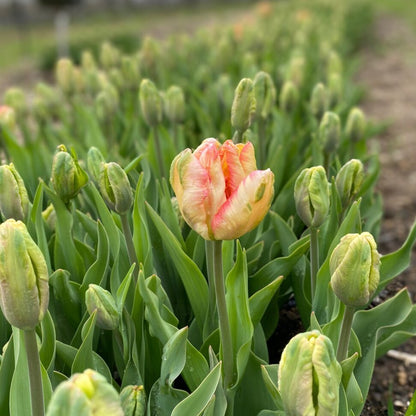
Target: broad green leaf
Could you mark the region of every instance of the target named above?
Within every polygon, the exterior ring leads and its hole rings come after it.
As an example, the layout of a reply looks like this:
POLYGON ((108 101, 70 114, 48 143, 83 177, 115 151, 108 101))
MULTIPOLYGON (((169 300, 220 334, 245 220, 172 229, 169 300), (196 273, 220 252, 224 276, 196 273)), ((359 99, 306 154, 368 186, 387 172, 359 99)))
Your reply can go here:
POLYGON ((405 414, 405 416, 414 416, 416 413, 416 389, 415 392, 413 395, 408 408, 405 414))
POLYGON ((277 363, 272 365, 262 365, 261 368, 263 379, 265 383, 267 390, 273 399, 274 403, 277 408, 282 407, 282 403, 279 391, 278 390, 278 367, 277 363))
POLYGON ((56 344, 56 338, 54 322, 48 310, 41 322, 42 336, 42 343, 39 352, 40 358, 43 365, 47 371, 52 373, 54 364, 56 349, 55 342, 56 344))
POLYGON ((13 336, 11 336, 6 346, 2 347, 5 348, 0 365, 0 386, 3 386, 0 389, 0 414, 4 415, 8 415, 9 409, 9 399, 10 387, 12 380, 15 366, 14 351, 14 343, 13 336))

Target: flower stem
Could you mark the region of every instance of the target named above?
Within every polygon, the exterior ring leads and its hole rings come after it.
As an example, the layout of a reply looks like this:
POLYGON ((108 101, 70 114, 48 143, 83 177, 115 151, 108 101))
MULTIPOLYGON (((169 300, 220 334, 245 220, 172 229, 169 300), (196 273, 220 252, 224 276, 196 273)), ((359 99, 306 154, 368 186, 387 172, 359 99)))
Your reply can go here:
POLYGON ((30 390, 31 394, 32 416, 44 416, 44 410, 43 391, 40 362, 35 330, 24 330, 24 338, 26 350, 29 372, 30 390))
POLYGON ((128 254, 129 260, 131 264, 135 263, 136 266, 133 272, 134 281, 137 282, 138 270, 139 265, 134 245, 131 231, 127 215, 126 213, 120 215, 123 232, 125 239, 127 247, 128 254))
POLYGON ((164 164, 162 154, 159 135, 158 130, 156 125, 153 130, 154 134, 155 147, 156 151, 157 162, 159 166, 159 170, 161 177, 167 178, 164 164))
POLYGON ((340 362, 347 358, 348 349, 350 337, 353 318, 355 312, 354 308, 349 306, 345 306, 345 309, 342 323, 341 328, 340 336, 337 349, 337 360, 340 362))
POLYGON ((209 298, 208 313, 207 318, 205 324, 204 333, 204 337, 209 336, 216 327, 215 318, 216 320, 216 300, 214 270, 214 262, 215 264, 214 255, 214 246, 213 242, 209 240, 205 240, 205 248, 207 267, 208 286, 209 292, 209 298))
POLYGON ((260 169, 264 169, 265 167, 265 161, 267 153, 266 150, 266 123, 264 119, 260 118, 257 123, 258 127, 258 134, 259 156, 259 165, 260 169))
POLYGON ((215 284, 216 300, 219 318, 220 336, 221 340, 223 367, 224 377, 223 384, 226 391, 231 386, 233 379, 233 354, 231 334, 226 302, 224 278, 223 276, 222 253, 222 241, 212 241, 214 256, 214 278, 215 284))
POLYGON ((315 227, 310 227, 310 264, 311 286, 311 302, 312 302, 315 294, 316 284, 316 279, 319 268, 319 250, 318 233, 318 229, 315 227))

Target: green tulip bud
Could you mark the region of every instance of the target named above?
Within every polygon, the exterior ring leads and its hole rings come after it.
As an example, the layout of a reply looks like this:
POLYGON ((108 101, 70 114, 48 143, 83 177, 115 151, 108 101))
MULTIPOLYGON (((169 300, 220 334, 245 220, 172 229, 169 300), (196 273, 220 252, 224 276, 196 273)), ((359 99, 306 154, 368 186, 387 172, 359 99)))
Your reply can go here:
POLYGON ((329 338, 315 330, 309 332, 301 333, 292 338, 283 351, 279 365, 278 386, 285 411, 288 416, 337 416, 339 411, 339 390, 342 373, 342 369, 335 356, 333 346, 329 338))
POLYGON ((122 58, 121 67, 121 71, 123 80, 123 84, 126 89, 137 89, 139 85, 140 78, 140 74, 137 59, 130 57, 126 56, 122 58))
POLYGON ((341 133, 341 125, 340 120, 338 115, 332 112, 326 111, 321 121, 319 128, 319 137, 321 144, 323 148, 326 153, 332 153, 336 151, 339 145, 341 133))
POLYGON ((29 205, 29 201, 27 191, 23 180, 13 164, 0 166, 0 210, 4 218, 12 218, 23 221, 26 217, 29 205))
POLYGON ((74 91, 79 94, 83 93, 85 91, 86 83, 83 72, 78 68, 73 68, 73 73, 74 91))
POLYGON ((154 127, 159 124, 162 120, 162 99, 154 83, 148 79, 143 79, 140 85, 139 99, 142 113, 145 121, 149 127, 154 127))
POLYGON ((8 219, 0 225, 0 306, 4 316, 11 325, 24 330, 32 330, 43 318, 47 310, 49 298, 48 273, 46 262, 42 253, 29 234, 23 222, 12 219, 8 219))
POLYGON ((15 128, 16 124, 16 115, 15 111, 12 107, 4 105, 0 107, 0 128, 5 127, 9 129, 9 130, 13 130, 15 128))
POLYGON ((87 167, 94 181, 97 183, 99 182, 101 175, 101 171, 105 162, 105 158, 104 157, 98 148, 94 147, 91 147, 88 152, 87 155, 87 167))
POLYGON ((313 115, 317 120, 321 119, 327 108, 327 101, 328 103, 326 88, 322 83, 319 83, 313 88, 310 103, 310 108, 313 115))
POLYGON ((185 100, 183 91, 180 87, 173 85, 167 91, 164 97, 164 105, 165 113, 170 122, 174 124, 178 123, 179 124, 184 122, 185 118, 185 100))
POLYGON ((95 110, 98 118, 102 121, 108 120, 112 116, 116 113, 119 105, 119 95, 116 88, 109 82, 107 82, 97 96, 95 102, 95 110))
POLYGON ((361 161, 357 159, 352 159, 343 166, 338 173, 335 180, 335 184, 339 195, 341 199, 342 206, 344 207, 348 206, 348 205, 359 191, 361 187, 364 177, 364 169, 363 165, 361 161))
POLYGON ((235 91, 231 112, 231 123, 234 129, 238 131, 242 135, 250 126, 256 111, 256 101, 254 91, 253 81, 248 78, 243 78, 239 83, 235 91))
POLYGON ((286 113, 290 113, 295 109, 297 104, 299 100, 299 92, 295 84, 291 81, 286 81, 283 85, 280 93, 279 102, 281 110, 286 113))
POLYGON ((55 190, 58 195, 64 202, 66 204, 78 194, 82 187, 86 185, 88 181, 88 174, 80 167, 74 149, 69 153, 64 145, 58 146, 58 151, 55 155, 53 160, 52 167, 51 181, 55 190))
POLYGON ((100 62, 104 69, 108 70, 114 67, 115 67, 119 66, 120 60, 120 54, 119 50, 110 43, 109 42, 105 42, 101 45, 100 54, 100 62))
POLYGON ((347 138, 352 142, 356 142, 362 139, 365 133, 366 125, 366 121, 365 116, 361 109, 355 107, 350 110, 347 120, 346 124, 345 133, 347 138))
POLYGON ((222 109, 228 111, 232 103, 234 93, 229 74, 222 74, 218 79, 215 85, 215 89, 218 100, 222 109))
POLYGON ((47 416, 124 416, 120 401, 119 395, 113 386, 107 381, 105 377, 91 369, 87 369, 82 373, 77 373, 73 375, 67 380, 59 384, 52 396, 47 411, 47 416))
POLYGON ((56 80, 58 85, 64 93, 64 94, 69 95, 73 94, 75 90, 74 69, 73 63, 70 59, 66 58, 60 58, 57 63, 55 72, 56 76, 56 80))
POLYGON ((255 77, 253 82, 255 99, 256 103, 256 118, 267 119, 270 115, 276 100, 276 90, 273 81, 271 77, 268 73, 262 71, 257 73, 255 77))
POLYGON ((56 115, 56 109, 59 104, 59 98, 58 98, 55 90, 47 84, 41 82, 36 85, 34 101, 33 102, 33 110, 35 115, 38 120, 49 121, 51 115, 56 115))
POLYGON ((113 330, 117 328, 119 323, 120 318, 115 301, 110 292, 99 286, 94 284, 90 284, 89 287, 85 293, 85 301, 87 309, 90 315, 95 311, 96 311, 97 326, 106 330, 113 330))
POLYGON ((337 52, 333 51, 331 51, 328 58, 328 62, 327 71, 328 75, 335 73, 340 74, 344 73, 343 72, 343 66, 342 61, 340 57, 337 52))
POLYGON ((81 57, 81 66, 84 71, 96 71, 97 69, 96 63, 93 55, 90 50, 86 50, 82 52, 81 57))
POLYGON ((146 412, 146 396, 143 385, 138 386, 128 385, 121 391, 120 396, 121 403, 125 416, 145 416, 146 412))
POLYGON ((99 184, 99 187, 104 199, 112 210, 113 210, 119 214, 124 214, 130 209, 133 203, 133 195, 129 180, 124 170, 115 162, 108 163, 104 163, 101 172, 99 184))
POLYGON ((343 84, 342 77, 337 73, 331 73, 328 80, 329 103, 330 108, 334 108, 341 101, 343 93, 343 84))
POLYGON ((285 79, 291 81, 299 88, 302 86, 304 80, 305 70, 305 58, 301 55, 295 55, 290 61, 287 78, 285 79))
POLYGON ((7 90, 4 96, 4 104, 14 109, 15 113, 18 118, 26 116, 27 111, 27 107, 26 98, 24 93, 21 89, 16 87, 12 87, 7 90))
POLYGON ((357 307, 361 307, 366 305, 370 301, 378 286, 380 278, 379 270, 380 264, 380 256, 377 250, 376 242, 371 234, 367 232, 359 234, 348 234, 341 238, 340 242, 334 249, 330 258, 331 285, 333 290, 336 295, 346 306, 357 307))
POLYGON ((324 168, 320 165, 315 167, 307 168, 302 171, 295 182, 294 195, 297 213, 304 223, 309 227, 319 228, 328 216, 330 201, 329 186, 324 168))
POLYGON ((160 48, 158 42, 154 39, 148 36, 143 38, 142 46, 140 52, 140 62, 142 66, 145 70, 147 75, 157 73, 157 64, 160 59, 161 55, 160 48))

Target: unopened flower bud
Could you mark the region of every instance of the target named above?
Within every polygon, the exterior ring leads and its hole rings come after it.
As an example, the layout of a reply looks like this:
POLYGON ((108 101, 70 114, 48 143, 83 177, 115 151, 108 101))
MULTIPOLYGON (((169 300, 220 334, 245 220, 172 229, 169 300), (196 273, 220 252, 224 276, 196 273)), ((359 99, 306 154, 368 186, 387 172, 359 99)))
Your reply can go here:
POLYGON ((234 129, 238 131, 241 134, 245 132, 250 126, 256 111, 256 101, 254 93, 253 82, 250 78, 243 78, 239 83, 235 91, 231 112, 231 123, 234 129))
POLYGON ((121 70, 124 86, 127 89, 138 89, 140 80, 140 75, 139 68, 137 60, 133 57, 128 57, 126 56, 122 58, 121 66, 121 70))
POLYGON ((108 42, 104 42, 101 47, 100 54, 100 61, 104 69, 108 70, 119 65, 120 61, 120 54, 119 50, 110 43, 108 42))
POLYGON ((313 167, 304 169, 297 178, 294 189, 294 195, 297 213, 307 227, 320 227, 328 215, 330 202, 329 191, 329 187, 325 171, 322 166, 313 167))
POLYGON ((90 51, 86 50, 82 52, 81 59, 81 66, 84 71, 93 71, 97 70, 95 59, 93 55, 90 51))
POLYGON ((329 100, 329 104, 330 108, 333 108, 338 105, 341 101, 343 93, 343 81, 341 76, 337 73, 332 73, 329 77, 328 82, 329 100))
POLYGON ((162 120, 162 99, 159 92, 156 87, 154 83, 148 79, 143 79, 140 85, 139 99, 142 113, 145 121, 149 127, 154 127, 158 125, 162 120))
POLYGON ((347 120, 346 125, 345 132, 346 136, 350 141, 355 142, 359 141, 364 137, 366 126, 366 121, 365 116, 361 109, 355 107, 350 110, 347 120))
POLYGON ((146 412, 146 396, 145 391, 143 386, 138 386, 128 385, 121 391, 120 396, 121 403, 125 416, 145 416, 146 412))
POLYGON ((341 125, 340 120, 338 115, 332 112, 326 111, 321 121, 319 128, 319 137, 321 144, 323 148, 326 153, 332 153, 336 151, 339 145, 341 133, 341 125))
POLYGON ((338 173, 335 180, 335 184, 339 195, 341 199, 342 206, 345 207, 350 203, 360 190, 364 177, 364 169, 363 165, 361 161, 357 159, 352 159, 343 166, 338 173))
POLYGON ((271 113, 276 100, 276 90, 273 81, 271 77, 267 72, 262 71, 257 73, 255 77, 253 82, 254 86, 254 90, 256 105, 256 118, 267 119, 271 113))
POLYGON ((327 92, 325 86, 321 83, 319 83, 313 88, 310 103, 310 108, 313 115, 317 120, 321 120, 321 119, 327 108, 328 99, 327 98, 327 92))
POLYGON ((83 73, 79 68, 75 68, 74 67, 73 72, 74 91, 79 94, 85 91, 86 83, 83 73))
POLYGON ((101 173, 101 171, 105 162, 105 158, 104 157, 98 148, 94 147, 91 147, 88 152, 87 155, 87 166, 88 170, 92 177, 95 182, 98 183, 100 179, 101 173))
POLYGON ((43 82, 39 82, 36 86, 34 99, 33 104, 33 110, 38 120, 49 121, 52 115, 56 114, 56 109, 59 104, 59 96, 58 98, 55 90, 51 87, 43 82))
POLYGON ((120 401, 119 395, 113 386, 107 381, 105 377, 93 370, 88 369, 81 373, 77 373, 73 375, 67 380, 59 384, 52 396, 47 411, 47 416, 124 416, 120 401))
POLYGON ((74 71, 74 67, 73 63, 70 59, 66 58, 62 58, 58 60, 56 67, 56 80, 58 85, 64 93, 64 94, 69 95, 73 94, 75 90, 74 71))
POLYGON ((327 71, 328 75, 335 73, 340 74, 344 73, 343 72, 343 66, 342 61, 340 57, 337 52, 333 51, 331 51, 328 58, 328 64, 327 71))
POLYGON ((304 80, 305 72, 305 58, 301 55, 295 55, 290 61, 287 78, 285 79, 292 81, 299 89, 302 85, 304 80))
POLYGON ((115 114, 118 108, 119 104, 119 96, 116 88, 109 82, 107 82, 104 87, 99 93, 96 98, 95 103, 95 109, 98 118, 102 121, 106 120, 115 114))
POLYGON ((21 89, 16 87, 12 87, 7 90, 4 96, 4 103, 8 106, 14 109, 15 113, 18 118, 26 115, 27 111, 27 107, 26 98, 24 93, 21 89))
POLYGON ((167 117, 171 123, 183 123, 185 119, 185 100, 183 90, 178 86, 172 85, 167 91, 164 97, 164 105, 165 113, 167 117))
POLYGON ((112 162, 103 164, 100 176, 99 187, 104 199, 112 210, 113 210, 119 214, 124 214, 130 209, 133 203, 133 195, 129 180, 124 170, 115 162, 112 162))
POLYGON ((81 167, 78 162, 76 154, 72 149, 70 154, 64 145, 60 145, 57 152, 54 157, 52 165, 51 181, 55 190, 58 195, 64 202, 66 204, 78 194, 82 187, 86 185, 88 181, 88 175, 81 167))
POLYGON ((278 386, 285 411, 288 416, 337 416, 339 411, 339 392, 342 373, 341 366, 336 359, 333 346, 330 339, 324 335, 315 330, 309 332, 301 333, 292 338, 283 351, 279 365, 278 386))
POLYGON ((234 93, 229 74, 222 74, 218 79, 215 85, 216 94, 221 107, 224 111, 229 109, 232 103, 234 93))
POLYGON ((281 90, 279 100, 280 109, 286 113, 290 113, 295 109, 299 99, 299 92, 295 84, 291 81, 286 81, 283 85, 281 90))
POLYGON ((42 252, 32 239, 23 222, 9 219, 0 225, 0 305, 4 316, 12 326, 25 330, 32 330, 43 318, 47 310, 49 298, 48 273, 47 266, 42 252))
POLYGON ((370 301, 378 286, 380 278, 379 270, 380 264, 380 256, 378 252, 376 243, 372 235, 366 231, 360 234, 348 234, 341 238, 340 242, 334 249, 330 258, 331 285, 335 294, 346 306, 357 307, 361 307, 366 305, 370 301))
POLYGON ((5 127, 10 130, 14 129, 16 125, 16 115, 15 111, 12 107, 4 105, 3 105, 1 106, 0 107, 0 128, 5 127))
POLYGON ((97 326, 106 330, 113 330, 117 328, 119 323, 120 318, 115 301, 110 292, 99 286, 94 284, 90 284, 89 287, 85 293, 85 301, 87 309, 90 315, 95 311, 96 311, 97 326))
POLYGON ((12 218, 24 221, 28 212, 29 202, 27 191, 23 180, 13 164, 0 166, 0 210, 4 218, 12 218))

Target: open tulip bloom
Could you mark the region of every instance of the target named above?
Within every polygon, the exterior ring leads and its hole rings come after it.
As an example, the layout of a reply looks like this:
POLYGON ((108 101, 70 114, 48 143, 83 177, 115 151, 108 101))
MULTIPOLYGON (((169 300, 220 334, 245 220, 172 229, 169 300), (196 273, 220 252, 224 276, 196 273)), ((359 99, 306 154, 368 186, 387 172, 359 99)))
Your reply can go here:
POLYGON ((274 175, 270 169, 257 171, 253 145, 249 142, 245 144, 235 144, 229 139, 222 146, 215 138, 207 138, 193 153, 190 149, 186 149, 176 156, 171 165, 170 180, 178 201, 179 208, 186 222, 206 240, 231 240, 239 237, 255 228, 261 221, 269 210, 274 192, 274 175))

